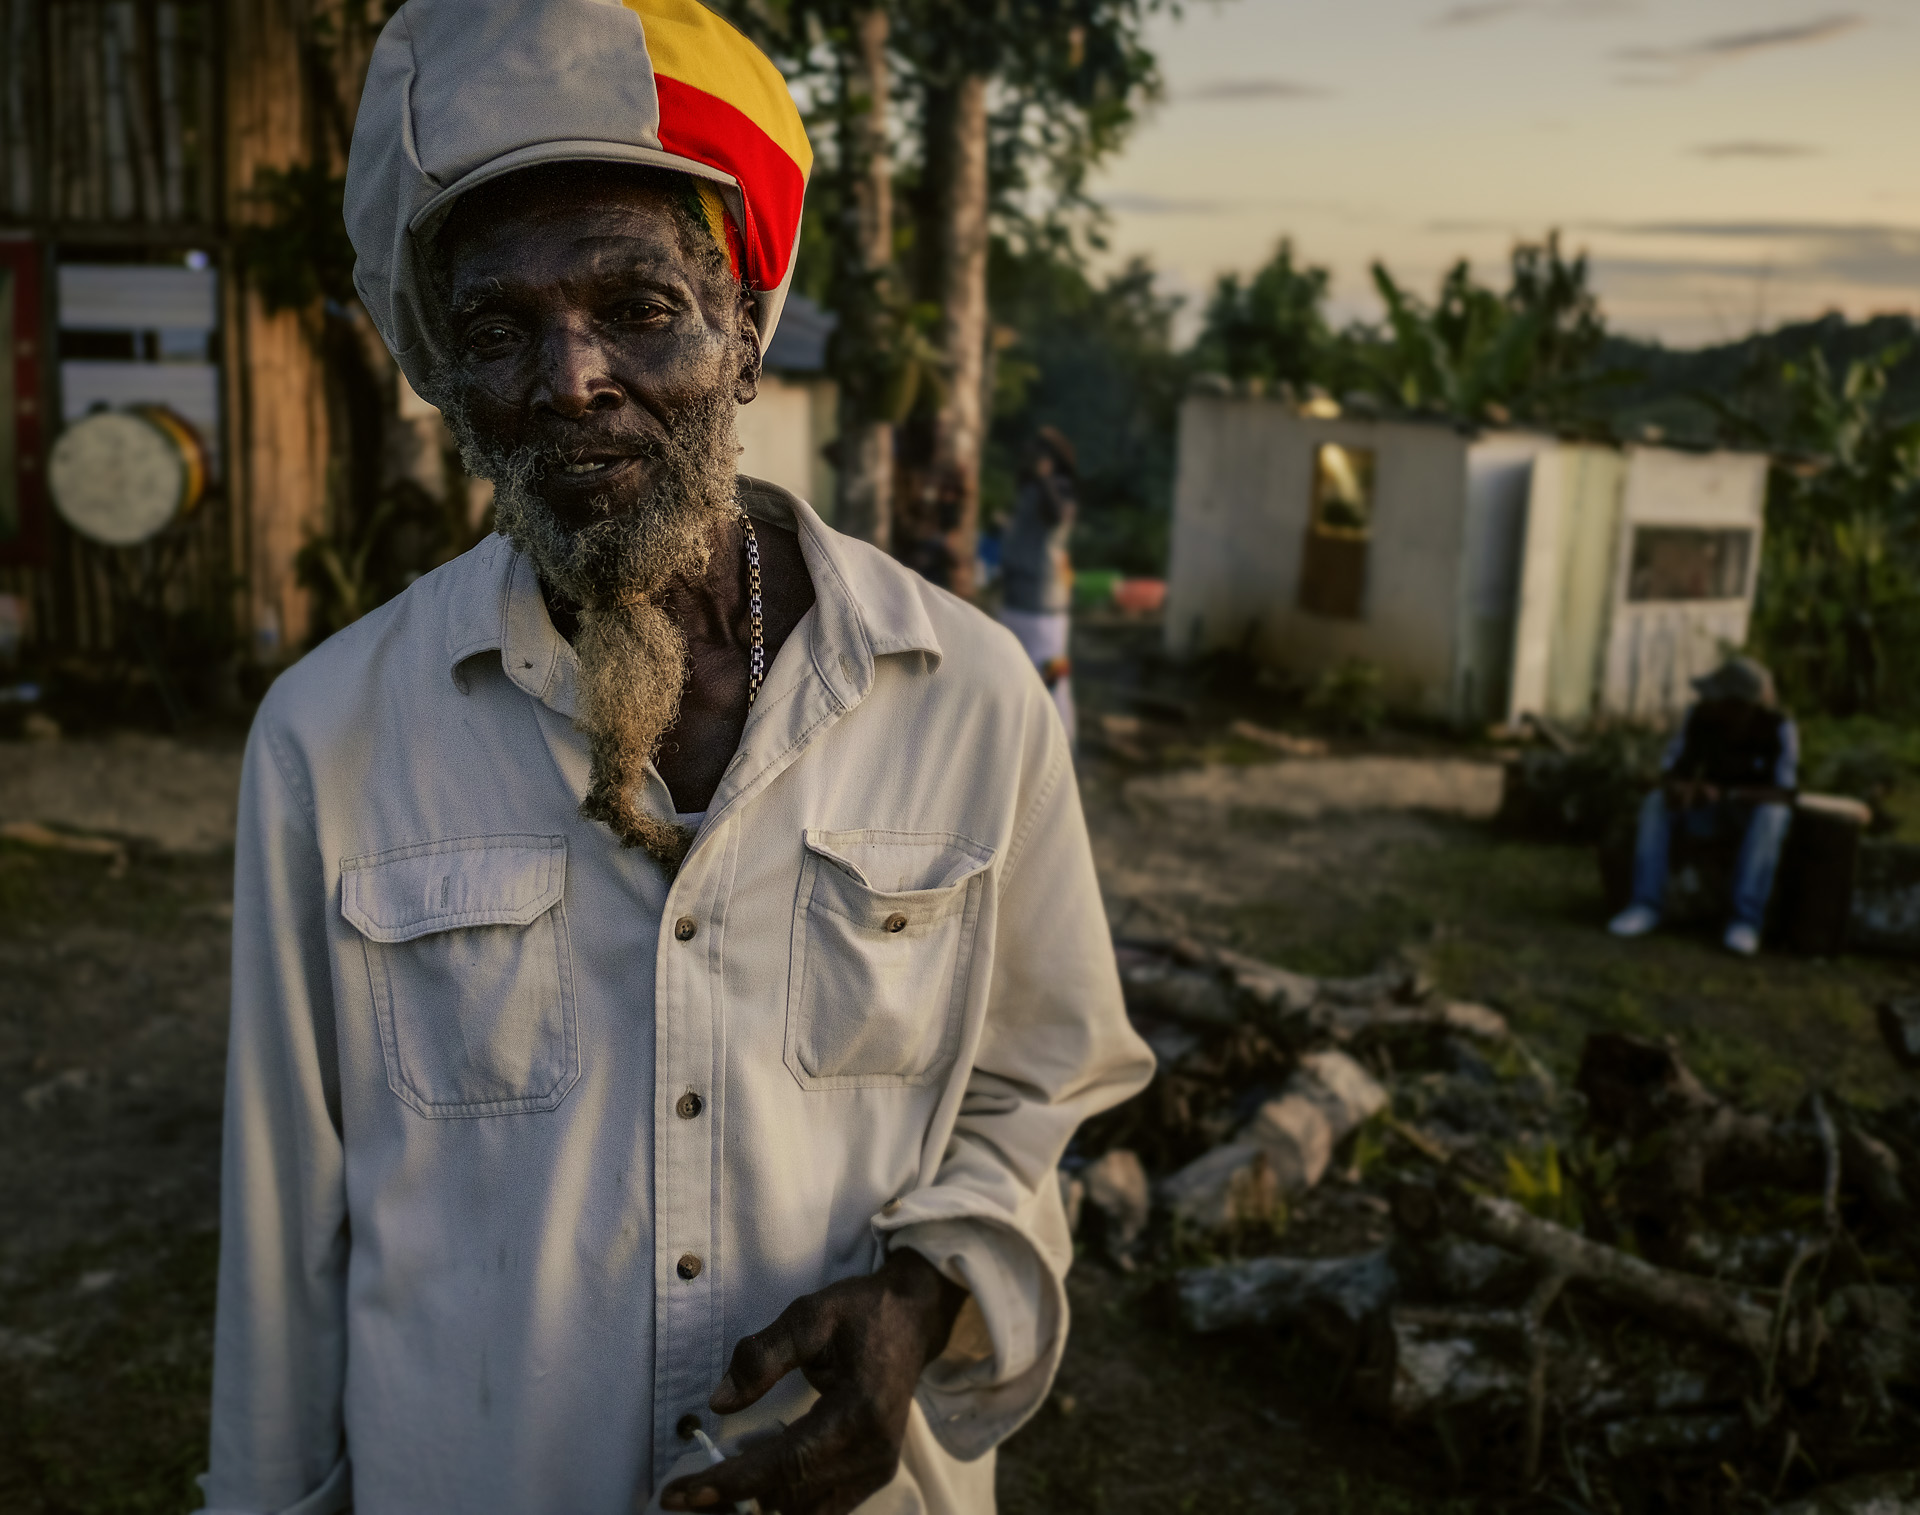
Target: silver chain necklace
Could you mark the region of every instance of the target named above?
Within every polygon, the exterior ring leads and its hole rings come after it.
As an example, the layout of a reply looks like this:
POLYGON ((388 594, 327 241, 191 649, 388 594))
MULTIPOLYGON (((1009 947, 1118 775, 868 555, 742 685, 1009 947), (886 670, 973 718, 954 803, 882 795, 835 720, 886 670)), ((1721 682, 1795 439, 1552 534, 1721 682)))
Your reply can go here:
POLYGON ((751 709, 764 680, 765 664, 761 562, 757 539, 750 517, 743 510, 740 514, 749 576, 750 648, 748 703, 751 709))

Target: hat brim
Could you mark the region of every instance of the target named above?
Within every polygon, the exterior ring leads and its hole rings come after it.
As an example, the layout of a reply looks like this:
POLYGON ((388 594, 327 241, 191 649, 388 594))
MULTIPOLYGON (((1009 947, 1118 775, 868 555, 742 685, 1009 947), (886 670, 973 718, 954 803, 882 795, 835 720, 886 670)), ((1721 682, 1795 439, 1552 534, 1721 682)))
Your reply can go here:
MULTIPOLYGON (((717 184, 736 226, 745 227, 744 196, 736 177, 708 164, 660 149, 600 139, 562 139, 526 145, 490 160, 439 191, 410 217, 407 230, 417 242, 426 242, 440 228, 460 197, 492 180, 530 167, 571 162, 595 162, 643 166, 683 173, 717 184)), ((763 352, 771 338, 791 284, 794 259, 790 259, 786 276, 775 290, 754 290, 755 322, 763 352)))

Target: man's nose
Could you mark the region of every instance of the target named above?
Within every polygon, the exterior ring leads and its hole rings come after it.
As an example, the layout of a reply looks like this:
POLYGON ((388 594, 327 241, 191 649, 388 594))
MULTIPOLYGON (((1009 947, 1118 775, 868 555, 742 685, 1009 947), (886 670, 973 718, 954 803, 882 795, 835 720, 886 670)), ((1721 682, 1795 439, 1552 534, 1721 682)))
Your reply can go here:
POLYGON ((546 341, 539 387, 534 397, 535 406, 547 408, 565 418, 574 419, 591 412, 619 409, 625 402, 624 391, 613 376, 610 355, 596 333, 590 329, 571 324, 551 333, 546 341))

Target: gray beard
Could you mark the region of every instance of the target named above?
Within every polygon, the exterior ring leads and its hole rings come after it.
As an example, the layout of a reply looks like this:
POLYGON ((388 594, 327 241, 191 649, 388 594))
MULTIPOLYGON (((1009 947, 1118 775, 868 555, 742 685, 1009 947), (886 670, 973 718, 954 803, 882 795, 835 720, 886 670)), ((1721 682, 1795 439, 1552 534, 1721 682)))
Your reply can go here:
POLYGON ((505 449, 477 435, 461 394, 454 392, 443 412, 469 472, 494 482, 497 528, 534 565, 546 585, 581 608, 574 648, 579 666, 579 709, 575 723, 589 739, 591 770, 581 815, 608 825, 624 846, 641 846, 673 874, 693 839, 688 829, 642 812, 634 799, 648 764, 677 718, 688 671, 686 640, 659 600, 676 581, 699 579, 707 570, 714 538, 737 516, 735 400, 729 384, 686 407, 654 461, 655 483, 634 509, 615 515, 611 499, 594 499, 588 524, 574 527, 558 518, 537 492, 537 482, 546 470, 560 466, 557 455, 539 448, 505 449))

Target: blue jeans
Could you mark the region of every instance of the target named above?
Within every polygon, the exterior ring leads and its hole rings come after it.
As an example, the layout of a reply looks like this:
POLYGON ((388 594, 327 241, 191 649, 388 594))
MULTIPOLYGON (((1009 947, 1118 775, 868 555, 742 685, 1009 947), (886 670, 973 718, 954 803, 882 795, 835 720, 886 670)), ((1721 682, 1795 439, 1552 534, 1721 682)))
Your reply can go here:
POLYGON ((1720 840, 1738 833, 1742 841, 1733 879, 1732 920, 1758 929, 1762 928, 1780 854, 1792 819, 1792 807, 1783 803, 1746 804, 1728 801, 1691 806, 1677 812, 1670 810, 1664 791, 1649 793, 1640 810, 1634 868, 1633 903, 1661 912, 1667 883, 1671 829, 1677 823, 1689 837, 1720 840))

